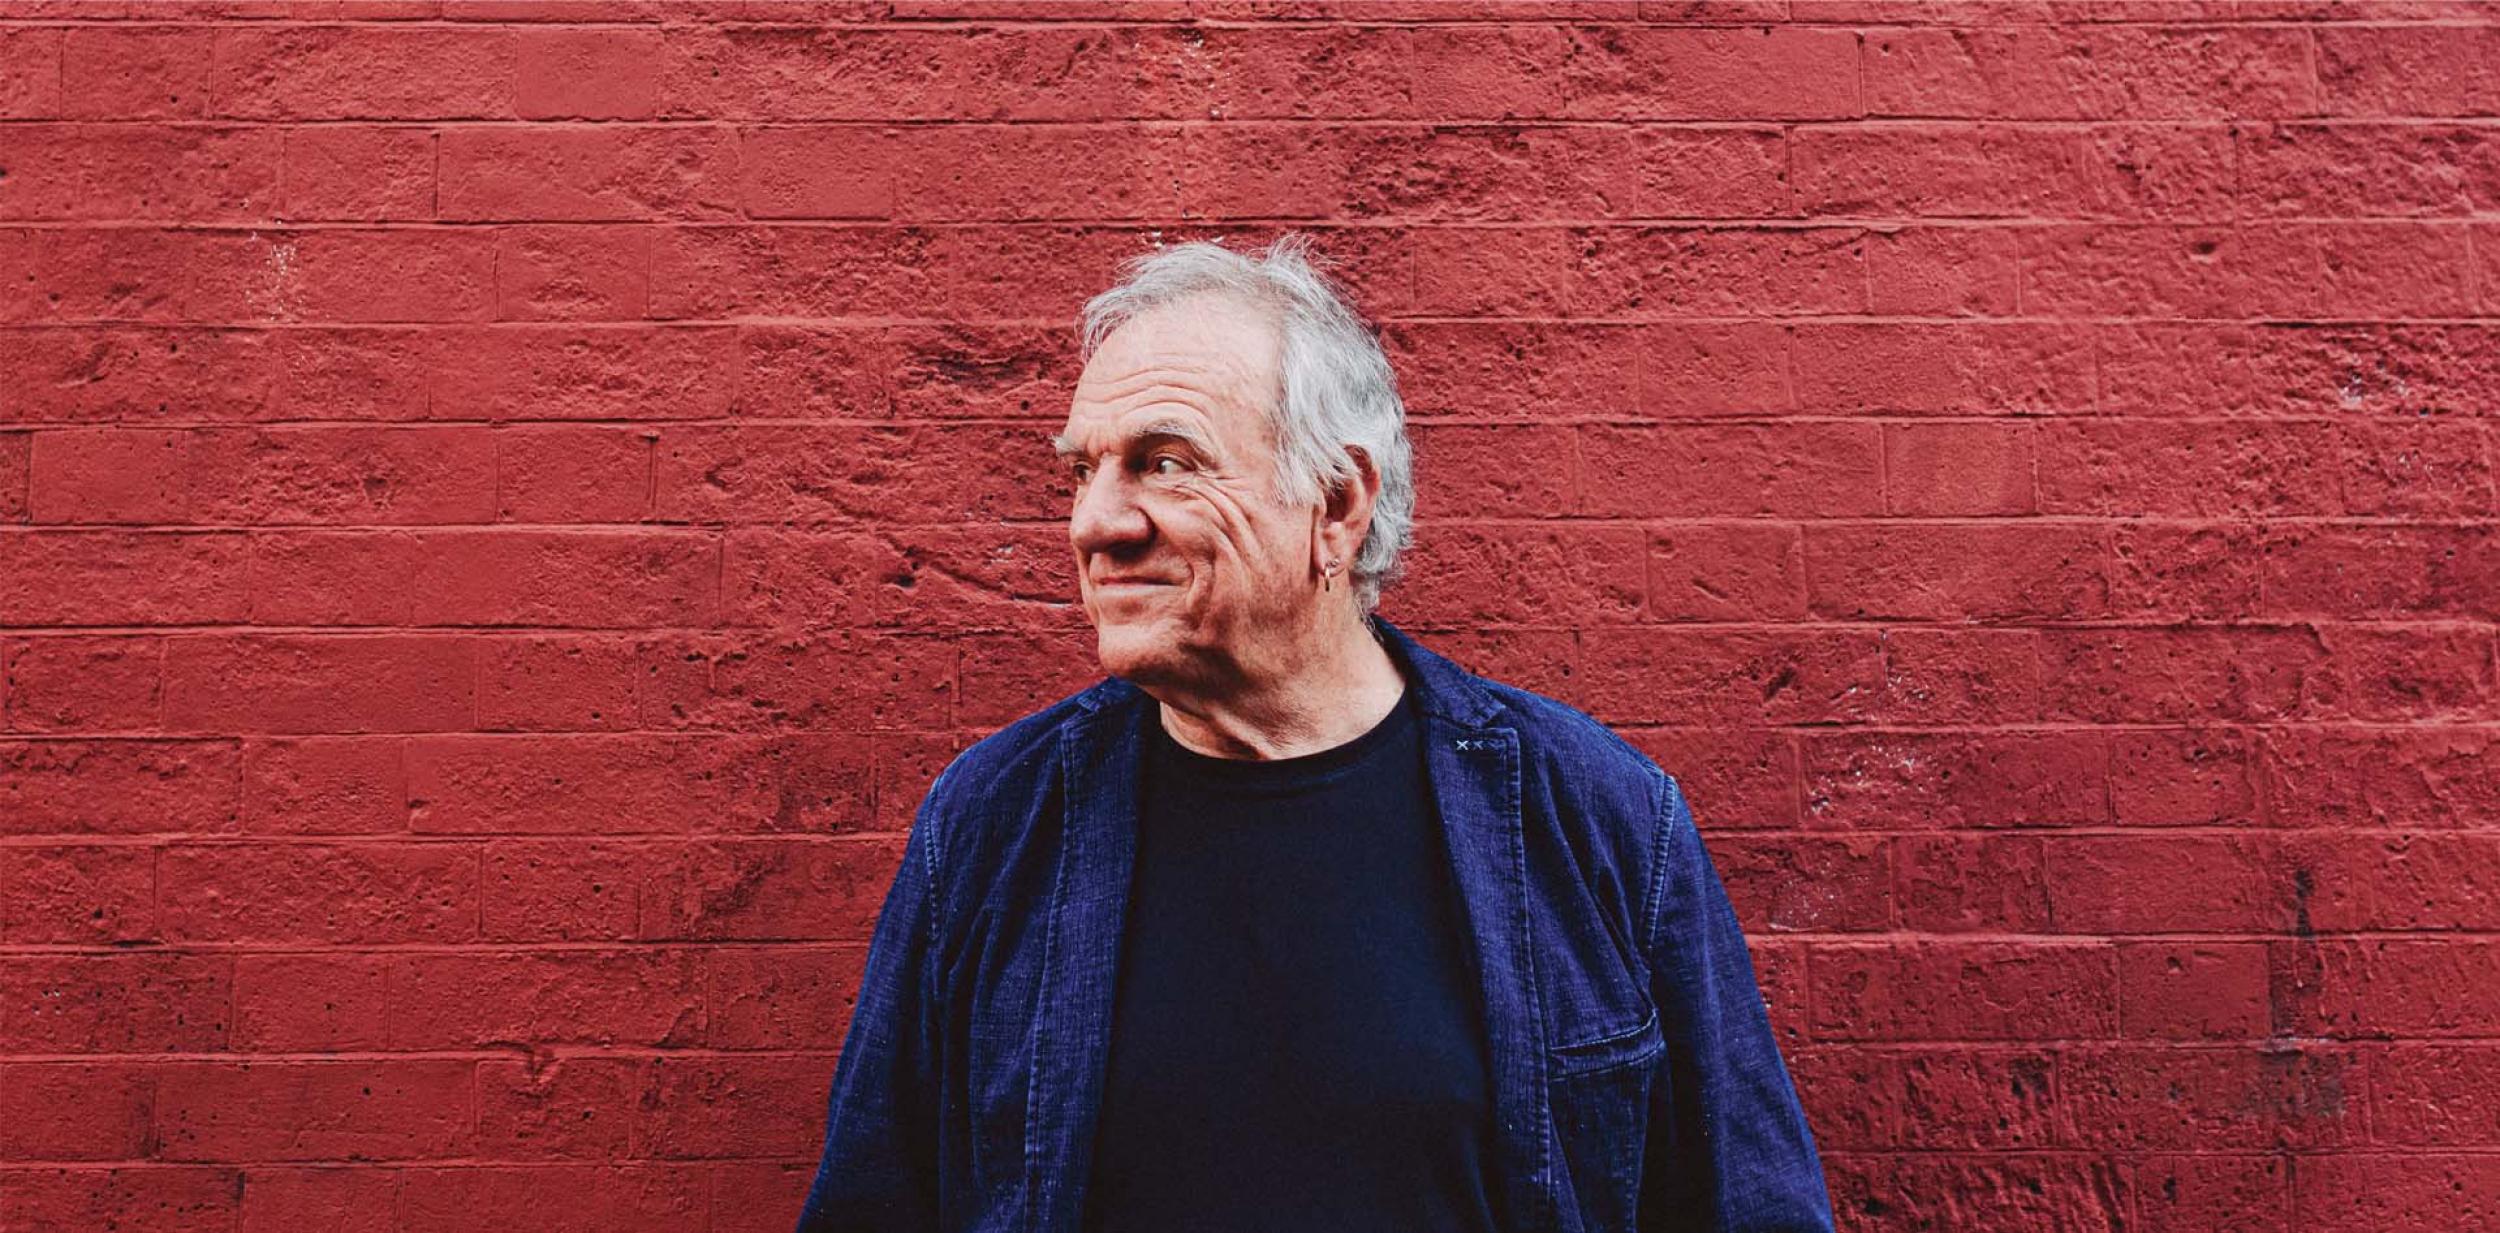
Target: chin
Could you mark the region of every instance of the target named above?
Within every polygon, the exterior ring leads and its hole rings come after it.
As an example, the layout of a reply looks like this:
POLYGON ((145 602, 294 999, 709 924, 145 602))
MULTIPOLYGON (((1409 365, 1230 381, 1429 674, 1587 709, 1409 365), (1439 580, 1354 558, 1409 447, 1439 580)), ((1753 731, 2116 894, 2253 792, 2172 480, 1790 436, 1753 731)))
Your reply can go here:
POLYGON ((1097 652, 1103 668, 1109 674, 1134 680, 1142 676, 1151 678, 1171 663, 1173 648, 1167 622, 1152 619, 1097 622, 1097 652))

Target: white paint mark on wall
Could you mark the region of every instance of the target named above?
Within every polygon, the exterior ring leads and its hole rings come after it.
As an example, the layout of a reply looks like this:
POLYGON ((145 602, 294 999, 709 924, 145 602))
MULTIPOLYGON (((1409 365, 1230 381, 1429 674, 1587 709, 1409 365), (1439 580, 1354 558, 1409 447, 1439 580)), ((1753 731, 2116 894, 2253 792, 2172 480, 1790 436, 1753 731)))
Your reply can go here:
MULTIPOLYGON (((260 278, 249 292, 252 310, 265 322, 299 319, 301 311, 301 286, 297 267, 298 249, 290 238, 267 244, 260 278)), ((256 231, 251 238, 254 243, 263 243, 256 231)))

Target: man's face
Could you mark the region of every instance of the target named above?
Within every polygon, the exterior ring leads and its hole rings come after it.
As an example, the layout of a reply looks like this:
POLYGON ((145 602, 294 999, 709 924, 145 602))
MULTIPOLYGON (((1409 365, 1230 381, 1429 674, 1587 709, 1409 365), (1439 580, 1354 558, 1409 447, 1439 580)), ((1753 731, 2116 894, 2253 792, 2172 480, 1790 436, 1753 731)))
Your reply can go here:
POLYGON ((1209 683, 1261 642, 1288 639, 1307 622, 1310 564, 1318 508, 1287 509, 1273 501, 1274 456, 1261 411, 1281 397, 1281 340, 1270 316, 1229 296, 1201 296, 1161 306, 1128 322, 1105 339, 1080 376, 1059 446, 1075 490, 1070 526, 1083 604, 1095 628, 1104 669, 1139 683, 1209 683))

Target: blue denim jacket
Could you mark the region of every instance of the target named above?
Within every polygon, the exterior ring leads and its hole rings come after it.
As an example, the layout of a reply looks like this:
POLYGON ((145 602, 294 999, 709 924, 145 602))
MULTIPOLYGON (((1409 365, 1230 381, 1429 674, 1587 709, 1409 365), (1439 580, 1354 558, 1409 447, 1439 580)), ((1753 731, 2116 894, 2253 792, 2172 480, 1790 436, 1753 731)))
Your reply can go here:
MULTIPOLYGON (((1831 1230, 1830 1204, 1813 1139, 1772 1033, 1740 928, 1675 780, 1600 723, 1566 704, 1470 673, 1375 615, 1371 625, 1418 693, 1433 795, 1445 825, 1486 1012, 1501 1174, 1493 1191, 1507 1229, 1561 1233, 1803 1233, 1831 1230)), ((1133 852, 1142 725, 1159 721, 1157 703, 1132 683, 1110 676, 976 742, 942 770, 922 803, 873 932, 864 977, 832 1082, 824 1153, 798 1225, 802 1233, 1076 1233, 1106 1063, 1115 971, 1133 852)))

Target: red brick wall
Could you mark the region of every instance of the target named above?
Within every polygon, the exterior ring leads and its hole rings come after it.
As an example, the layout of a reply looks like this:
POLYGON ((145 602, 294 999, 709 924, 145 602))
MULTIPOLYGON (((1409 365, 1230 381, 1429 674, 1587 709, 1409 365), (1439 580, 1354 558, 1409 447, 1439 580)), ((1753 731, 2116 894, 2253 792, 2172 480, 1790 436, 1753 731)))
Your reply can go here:
POLYGON ((781 1230, 801 1193, 865 937, 921 790, 956 748, 1095 676, 1042 435, 1064 415, 1073 310, 1147 239, 1316 229, 1394 346, 1420 449, 1421 547, 1384 611, 1474 667, 1591 709, 1684 777, 1743 914, 1849 1230, 2426 1230, 2500 1224, 2500 715, 2495 689, 2494 395, 2500 395, 2500 15, 2462 3, 2208 2, 1131 3, 61 2, 6 0, 0 24, 0 1226, 10 1230, 781 1230))

